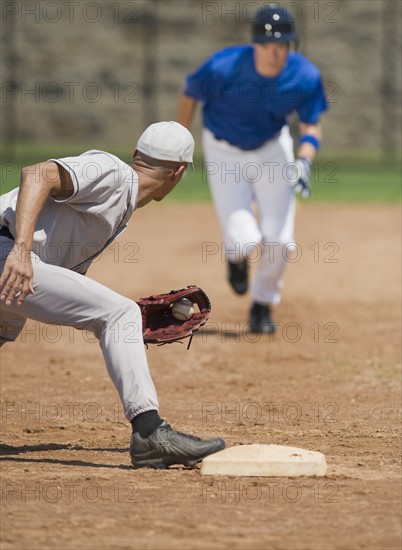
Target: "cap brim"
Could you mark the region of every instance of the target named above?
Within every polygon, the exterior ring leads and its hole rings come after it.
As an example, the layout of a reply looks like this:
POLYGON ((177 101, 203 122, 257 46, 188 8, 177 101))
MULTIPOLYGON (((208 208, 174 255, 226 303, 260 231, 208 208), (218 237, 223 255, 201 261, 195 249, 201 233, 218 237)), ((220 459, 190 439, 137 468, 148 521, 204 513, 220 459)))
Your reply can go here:
POLYGON ((298 36, 294 33, 290 33, 292 34, 285 34, 281 37, 267 36, 263 34, 254 36, 252 38, 252 42, 255 43, 271 43, 275 42, 286 43, 295 41, 296 43, 298 40, 298 36))

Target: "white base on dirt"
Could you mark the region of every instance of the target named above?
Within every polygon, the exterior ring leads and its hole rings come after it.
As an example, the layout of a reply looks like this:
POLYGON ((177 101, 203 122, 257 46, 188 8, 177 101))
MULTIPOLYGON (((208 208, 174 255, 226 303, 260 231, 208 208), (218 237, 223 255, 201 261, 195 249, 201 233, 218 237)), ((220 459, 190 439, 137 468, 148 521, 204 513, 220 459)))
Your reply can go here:
POLYGON ((207 457, 201 463, 201 475, 253 476, 285 477, 304 476, 324 476, 328 470, 325 457, 322 453, 288 446, 274 445, 253 444, 251 445, 242 445, 228 448, 207 457))

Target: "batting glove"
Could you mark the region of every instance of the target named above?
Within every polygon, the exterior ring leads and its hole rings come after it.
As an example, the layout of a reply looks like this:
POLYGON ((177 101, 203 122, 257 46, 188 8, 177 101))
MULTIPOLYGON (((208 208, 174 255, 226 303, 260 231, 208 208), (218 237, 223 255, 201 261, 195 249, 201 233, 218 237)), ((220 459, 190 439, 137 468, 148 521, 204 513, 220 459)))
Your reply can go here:
POLYGON ((310 186, 309 181, 311 170, 311 161, 306 158, 298 158, 295 162, 296 177, 295 175, 296 182, 292 183, 292 187, 295 194, 299 194, 302 198, 306 199, 310 198, 312 192, 310 186))

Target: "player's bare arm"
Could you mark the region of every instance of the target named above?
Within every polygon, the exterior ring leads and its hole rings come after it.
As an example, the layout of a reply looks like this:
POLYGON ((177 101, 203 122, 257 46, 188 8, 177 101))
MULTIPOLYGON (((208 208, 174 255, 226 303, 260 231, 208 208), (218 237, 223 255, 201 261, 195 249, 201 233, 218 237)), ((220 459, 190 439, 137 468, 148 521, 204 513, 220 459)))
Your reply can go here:
POLYGON ((32 281, 33 273, 31 258, 33 235, 39 215, 46 201, 50 195, 54 196, 67 197, 72 194, 73 186, 70 176, 64 169, 58 167, 56 163, 50 161, 23 168, 21 175, 21 180, 16 210, 16 227, 15 244, 7 259, 3 273, 0 279, 1 294, 0 299, 9 305, 17 298, 17 304, 21 305, 27 295, 34 293, 32 281))
MULTIPOLYGON (((322 141, 322 128, 320 123, 314 124, 310 124, 300 123, 299 125, 300 137, 309 136, 316 139, 318 144, 322 141)), ((299 146, 297 153, 298 157, 306 158, 313 162, 317 154, 318 150, 317 146, 310 142, 301 140, 302 142, 299 146)))
POLYGON ((182 94, 179 99, 177 111, 178 113, 178 122, 184 126, 189 129, 191 128, 194 115, 197 105, 197 100, 191 97, 182 94))

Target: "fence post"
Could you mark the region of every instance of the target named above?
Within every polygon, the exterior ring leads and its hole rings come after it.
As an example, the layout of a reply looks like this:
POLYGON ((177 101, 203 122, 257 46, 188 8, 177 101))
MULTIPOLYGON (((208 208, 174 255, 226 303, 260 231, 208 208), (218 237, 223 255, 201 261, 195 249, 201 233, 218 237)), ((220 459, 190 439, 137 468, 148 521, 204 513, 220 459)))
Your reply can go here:
POLYGON ((381 146, 383 161, 391 160, 395 160, 397 144, 395 137, 398 133, 398 129, 400 118, 397 111, 400 107, 397 101, 397 79, 400 72, 400 43, 399 39, 400 33, 400 15, 399 11, 400 3, 392 0, 385 0, 383 3, 382 24, 383 30, 382 35, 383 39, 381 64, 382 66, 381 100, 382 106, 382 141, 381 146))
MULTIPOLYGON (((2 85, 7 84, 7 91, 17 91, 18 83, 18 60, 16 52, 16 36, 17 30, 16 19, 18 10, 14 9, 8 16, 5 22, 2 18, 1 25, 2 31, 1 48, 3 53, 2 57, 4 62, 1 72, 1 79, 2 85)), ((3 129, 1 133, 1 141, 0 148, 1 160, 14 161, 16 154, 17 126, 17 107, 16 105, 18 94, 11 94, 4 97, 5 88, 3 88, 1 96, 1 108, 3 125, 3 129)), ((8 0, 8 4, 15 4, 17 0, 8 0)))

